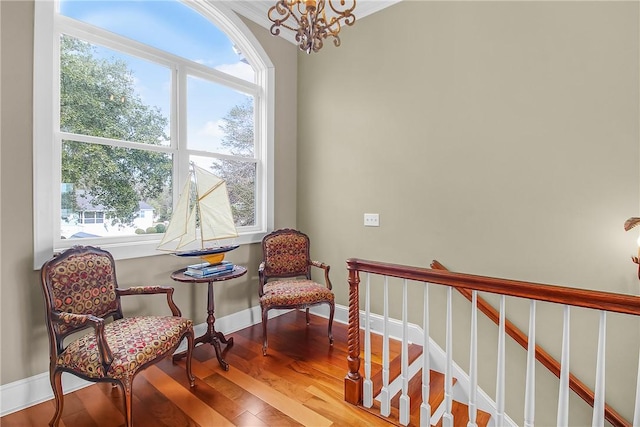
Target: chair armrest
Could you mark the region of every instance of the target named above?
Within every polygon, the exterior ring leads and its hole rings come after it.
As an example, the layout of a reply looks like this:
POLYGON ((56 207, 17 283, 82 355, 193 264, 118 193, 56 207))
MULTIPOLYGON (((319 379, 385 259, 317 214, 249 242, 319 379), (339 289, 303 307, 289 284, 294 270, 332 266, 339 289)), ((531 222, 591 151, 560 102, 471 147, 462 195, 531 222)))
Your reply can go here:
POLYGON ((87 323, 93 327, 96 336, 96 340, 98 347, 99 355, 101 359, 101 362, 106 372, 113 360, 113 356, 104 334, 104 319, 90 314, 77 314, 65 312, 53 311, 51 317, 54 322, 61 323, 71 324, 75 326, 79 326, 87 323))
POLYGON ((310 260, 310 265, 323 269, 324 271, 325 282, 328 289, 331 290, 332 286, 331 282, 329 278, 329 274, 330 266, 324 263, 318 262, 320 261, 316 261, 310 260))
POLYGON ((265 261, 261 262, 258 269, 259 277, 259 296, 262 297, 264 293, 264 282, 265 278, 264 275, 265 265, 265 261))
POLYGON ((135 286, 125 289, 116 288, 116 291, 119 296, 140 295, 161 294, 163 293, 167 295, 167 302, 171 311, 173 316, 181 317, 181 312, 173 300, 173 296, 174 288, 170 287, 158 286, 135 286))

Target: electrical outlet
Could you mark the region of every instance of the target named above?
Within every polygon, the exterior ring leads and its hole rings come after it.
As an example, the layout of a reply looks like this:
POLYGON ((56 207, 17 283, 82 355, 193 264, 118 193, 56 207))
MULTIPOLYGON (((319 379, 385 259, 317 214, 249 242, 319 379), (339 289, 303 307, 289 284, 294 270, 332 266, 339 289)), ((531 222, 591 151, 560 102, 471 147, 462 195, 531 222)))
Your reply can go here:
POLYGON ((379 214, 375 213, 365 213, 364 216, 364 226, 377 227, 379 226, 379 214))

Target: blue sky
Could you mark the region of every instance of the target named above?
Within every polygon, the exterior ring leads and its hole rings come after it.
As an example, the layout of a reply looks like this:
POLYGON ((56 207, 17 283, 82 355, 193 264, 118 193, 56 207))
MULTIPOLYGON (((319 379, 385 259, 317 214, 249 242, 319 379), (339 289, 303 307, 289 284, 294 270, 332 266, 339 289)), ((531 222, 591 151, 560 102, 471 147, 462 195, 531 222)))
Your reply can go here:
MULTIPOLYGON (((234 51, 232 41, 213 24, 188 6, 176 0, 148 1, 125 1, 61 0, 60 5, 61 14, 68 16, 211 67, 224 71, 253 82, 253 72, 249 66, 240 61, 241 57, 234 51)), ((220 135, 217 125, 233 106, 242 102, 246 95, 237 92, 211 82, 188 78, 188 148, 218 151, 220 135)), ((147 105, 159 107, 168 118, 170 111, 170 70, 154 64, 106 49, 99 49, 100 56, 124 58, 133 72, 138 93, 147 105)))

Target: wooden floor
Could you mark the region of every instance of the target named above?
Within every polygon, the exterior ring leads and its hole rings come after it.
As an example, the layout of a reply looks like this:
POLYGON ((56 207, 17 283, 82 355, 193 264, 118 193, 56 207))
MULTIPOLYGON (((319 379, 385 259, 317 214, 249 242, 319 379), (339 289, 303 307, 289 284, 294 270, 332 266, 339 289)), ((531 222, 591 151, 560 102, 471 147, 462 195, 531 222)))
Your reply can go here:
MULTIPOLYGON (((347 372, 346 326, 334 322, 334 346, 329 346, 327 335, 327 319, 312 316, 310 325, 306 327, 303 312, 294 311, 269 321, 269 351, 266 357, 262 356, 261 347, 262 333, 260 324, 231 334, 235 344, 224 352, 224 358, 231 365, 228 373, 222 370, 210 345, 198 346, 194 351, 193 370, 196 377, 196 388, 189 388, 184 368, 184 361, 173 363, 169 358, 141 372, 134 381, 133 418, 135 427, 184 426, 216 427, 221 426, 365 426, 390 425, 385 421, 343 401, 344 378, 347 372)), ((61 427, 124 426, 121 390, 108 384, 96 384, 66 395, 61 427)), ((26 426, 46 426, 54 413, 54 401, 49 401, 0 418, 1 427, 26 426)))

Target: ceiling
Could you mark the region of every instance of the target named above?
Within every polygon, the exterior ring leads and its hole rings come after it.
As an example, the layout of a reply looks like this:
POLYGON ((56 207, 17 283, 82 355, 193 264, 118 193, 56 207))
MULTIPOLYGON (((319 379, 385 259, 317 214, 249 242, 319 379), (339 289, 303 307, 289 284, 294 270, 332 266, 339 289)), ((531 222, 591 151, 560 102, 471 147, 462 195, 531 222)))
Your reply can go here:
MULTIPOLYGON (((249 19, 267 29, 270 29, 272 22, 268 19, 267 15, 269 8, 275 4, 277 0, 242 0, 240 1, 230 1, 226 4, 237 13, 249 19)), ((401 1, 402 0, 357 0, 357 5, 354 12, 356 17, 356 21, 401 1)), ((282 31, 281 36, 295 45, 294 33, 290 31, 282 31)), ((339 4, 338 0, 333 1, 339 4)))

